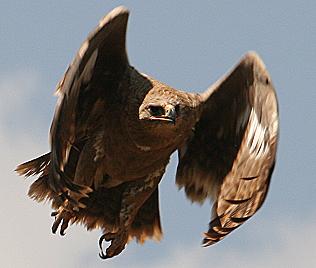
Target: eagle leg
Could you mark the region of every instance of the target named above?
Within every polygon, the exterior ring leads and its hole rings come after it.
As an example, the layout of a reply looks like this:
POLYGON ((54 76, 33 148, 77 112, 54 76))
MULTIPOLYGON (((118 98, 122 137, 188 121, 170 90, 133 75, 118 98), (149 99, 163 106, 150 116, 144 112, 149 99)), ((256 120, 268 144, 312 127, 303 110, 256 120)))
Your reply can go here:
POLYGON ((121 253, 124 249, 129 238, 129 230, 138 212, 138 211, 155 190, 165 170, 163 169, 153 175, 149 176, 144 179, 142 179, 128 183, 126 188, 123 193, 122 196, 121 206, 119 216, 119 226, 116 232, 110 233, 106 233, 101 236, 99 240, 100 252, 99 256, 103 259, 111 258, 121 253), (103 251, 102 246, 103 239, 104 240, 112 243, 106 250, 106 255, 103 251))

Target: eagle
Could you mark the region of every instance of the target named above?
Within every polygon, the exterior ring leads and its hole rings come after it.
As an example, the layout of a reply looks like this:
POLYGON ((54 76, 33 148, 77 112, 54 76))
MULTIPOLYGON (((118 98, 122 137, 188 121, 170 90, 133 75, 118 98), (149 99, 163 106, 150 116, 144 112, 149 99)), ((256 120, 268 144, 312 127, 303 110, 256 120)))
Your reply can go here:
POLYGON ((213 203, 208 230, 204 235, 203 246, 209 246, 221 240, 255 214, 265 200, 275 163, 279 127, 277 98, 270 76, 263 62, 255 52, 248 52, 230 72, 201 94, 180 91, 139 72, 129 64, 126 48, 126 34, 129 11, 124 7, 117 7, 102 19, 94 31, 89 34, 57 86, 56 93, 58 99, 50 130, 50 152, 20 165, 16 169, 19 175, 28 176, 36 175, 37 179, 31 184, 28 194, 31 198, 39 202, 47 200, 51 202, 54 220, 51 232, 63 235, 69 224, 81 223, 89 230, 100 228, 103 233, 99 240, 101 259, 111 258, 121 253, 129 240, 133 239, 141 243, 150 238, 159 240, 162 235, 159 212, 158 187, 172 153, 178 151, 178 164, 176 174, 176 184, 185 191, 187 197, 193 202, 201 203, 210 199, 213 203), (111 242, 104 254, 103 241, 111 242))

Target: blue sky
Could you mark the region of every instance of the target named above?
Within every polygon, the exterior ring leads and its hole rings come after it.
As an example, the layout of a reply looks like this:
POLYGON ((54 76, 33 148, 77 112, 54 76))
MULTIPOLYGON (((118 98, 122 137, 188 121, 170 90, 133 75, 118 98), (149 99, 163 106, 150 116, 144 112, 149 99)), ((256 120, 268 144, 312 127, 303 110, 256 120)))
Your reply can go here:
POLYGON ((212 266, 217 267, 316 267, 315 247, 316 239, 315 225, 316 221, 316 143, 314 138, 316 130, 316 1, 96 1, 32 1, 0 0, 0 30, 1 42, 0 59, 0 168, 2 172, 2 183, 0 199, 0 254, 2 267, 110 267, 179 267, 183 268, 212 266), (52 220, 48 204, 38 204, 27 198, 26 193, 32 179, 24 180, 13 173, 16 164, 46 152, 48 148, 48 132, 56 100, 53 94, 54 88, 86 36, 107 12, 122 3, 131 10, 128 31, 127 43, 130 62, 140 71, 179 89, 200 92, 204 90, 230 69, 249 50, 255 50, 261 55, 271 75, 278 95, 280 114, 280 138, 276 167, 267 199, 262 208, 253 218, 218 244, 207 249, 200 247, 202 232, 206 231, 210 215, 210 203, 201 206, 190 203, 174 184, 174 177, 177 159, 173 157, 160 188, 160 205, 164 237, 160 243, 148 242, 141 246, 132 242, 119 257, 105 261, 99 260, 97 241, 101 231, 86 232, 82 226, 72 226, 65 237, 50 234, 52 220))

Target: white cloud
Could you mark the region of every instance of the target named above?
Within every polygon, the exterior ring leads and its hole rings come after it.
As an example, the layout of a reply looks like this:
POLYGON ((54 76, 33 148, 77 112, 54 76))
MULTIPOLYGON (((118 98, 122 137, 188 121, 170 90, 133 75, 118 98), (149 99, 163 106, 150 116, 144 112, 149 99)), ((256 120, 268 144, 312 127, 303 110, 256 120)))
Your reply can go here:
POLYGON ((29 101, 32 96, 36 91, 36 88, 38 88, 39 82, 39 78, 36 72, 29 71, 25 72, 20 72, 5 74, 0 75, 0 110, 1 108, 0 119, 1 123, 8 122, 10 118, 9 115, 14 115, 21 111, 23 105, 25 105, 27 99, 29 101))

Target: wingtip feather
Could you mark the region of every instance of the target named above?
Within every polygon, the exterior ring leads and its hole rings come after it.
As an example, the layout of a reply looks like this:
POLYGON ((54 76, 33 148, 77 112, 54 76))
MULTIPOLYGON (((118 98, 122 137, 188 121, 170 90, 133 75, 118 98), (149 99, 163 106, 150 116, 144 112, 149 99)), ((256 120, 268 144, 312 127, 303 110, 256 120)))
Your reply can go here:
POLYGON ((99 27, 102 27, 111 21, 121 16, 125 17, 126 15, 128 18, 129 14, 129 10, 125 7, 123 6, 119 6, 115 8, 102 18, 99 22, 99 27))
POLYGON ((257 52, 253 51, 250 51, 246 53, 241 60, 240 64, 244 64, 247 66, 251 66, 252 69, 258 73, 265 74, 269 76, 267 72, 267 70, 262 58, 260 56, 257 52))

